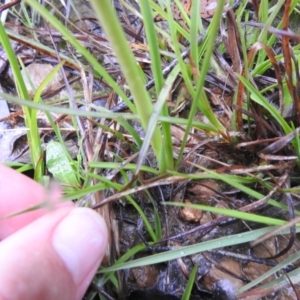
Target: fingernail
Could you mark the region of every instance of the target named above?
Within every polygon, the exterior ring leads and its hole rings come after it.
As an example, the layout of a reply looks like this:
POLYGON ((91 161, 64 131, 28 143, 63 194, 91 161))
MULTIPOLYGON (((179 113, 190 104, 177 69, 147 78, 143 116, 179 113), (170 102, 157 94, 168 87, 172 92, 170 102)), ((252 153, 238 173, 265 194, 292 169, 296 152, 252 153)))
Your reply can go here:
POLYGON ((76 208, 60 222, 53 233, 52 242, 54 248, 72 275, 75 284, 81 283, 89 272, 94 268, 99 266, 101 260, 104 254, 107 243, 107 231, 105 222, 97 213, 90 209, 86 208, 76 208))

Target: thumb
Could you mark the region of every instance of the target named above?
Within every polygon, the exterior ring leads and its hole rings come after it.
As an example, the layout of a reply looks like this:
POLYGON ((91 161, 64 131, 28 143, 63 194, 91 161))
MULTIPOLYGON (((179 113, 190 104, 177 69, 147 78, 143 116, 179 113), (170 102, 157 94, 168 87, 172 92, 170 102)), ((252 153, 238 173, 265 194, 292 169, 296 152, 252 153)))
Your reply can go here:
POLYGON ((107 242, 107 229, 104 221, 97 213, 87 208, 72 208, 68 207, 58 209, 47 214, 31 223, 7 238, 0 243, 0 299, 81 299, 84 294, 103 258, 107 242))

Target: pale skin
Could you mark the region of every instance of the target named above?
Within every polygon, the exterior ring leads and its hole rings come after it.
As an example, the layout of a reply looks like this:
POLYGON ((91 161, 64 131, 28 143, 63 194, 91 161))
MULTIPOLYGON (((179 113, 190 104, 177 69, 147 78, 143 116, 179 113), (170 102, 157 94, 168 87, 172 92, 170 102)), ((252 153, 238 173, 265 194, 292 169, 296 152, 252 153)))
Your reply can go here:
POLYGON ((42 202, 46 196, 44 188, 37 183, 7 167, 0 165, 0 277, 0 299, 64 299, 81 300, 103 258, 107 244, 107 229, 104 221, 98 214, 90 209, 75 207, 73 203, 60 203, 58 191, 52 193, 49 207, 8 218, 3 217, 42 202))

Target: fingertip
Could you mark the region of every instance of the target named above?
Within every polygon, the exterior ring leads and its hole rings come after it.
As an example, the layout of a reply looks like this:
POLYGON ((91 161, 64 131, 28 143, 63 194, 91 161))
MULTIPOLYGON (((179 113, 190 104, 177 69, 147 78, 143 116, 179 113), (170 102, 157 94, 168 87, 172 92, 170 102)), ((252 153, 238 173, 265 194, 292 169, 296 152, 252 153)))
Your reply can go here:
POLYGON ((103 258, 107 244, 107 229, 104 220, 95 212, 87 208, 62 208, 51 212, 36 220, 3 241, 0 245, 0 298, 9 299, 81 299, 93 278, 103 258))
POLYGON ((61 203, 59 200, 61 196, 61 190, 57 187, 47 194, 45 188, 28 177, 12 169, 0 164, 0 193, 1 197, 0 206, 0 240, 1 240, 7 237, 36 219, 40 217, 49 211, 49 208, 53 209, 53 207, 71 207, 75 205, 71 202, 67 202, 61 203), (49 201, 50 207, 46 207, 42 209, 37 209, 30 211, 22 212, 35 205, 42 204, 45 200, 49 201), (15 215, 12 217, 5 218, 10 215, 15 215))
POLYGON ((0 299, 74 299, 75 289, 73 282, 65 267, 54 251, 51 244, 51 237, 54 229, 70 212, 74 208, 62 208, 53 211, 36 220, 2 241, 0 244, 0 299))
MULTIPOLYGON (((76 285, 86 281, 88 274, 95 273, 104 256, 107 245, 108 236, 105 222, 101 216, 92 210, 87 208, 76 208, 58 225, 53 233, 52 242, 55 250, 68 269, 76 285)), ((89 278, 88 283, 93 279, 89 278)))
POLYGON ((12 209, 16 210, 15 205, 19 208, 23 206, 21 205, 26 202, 26 205, 33 205, 38 203, 44 195, 44 188, 39 184, 28 177, 10 168, 0 164, 0 193, 1 197, 0 208, 0 216, 6 213, 12 209))

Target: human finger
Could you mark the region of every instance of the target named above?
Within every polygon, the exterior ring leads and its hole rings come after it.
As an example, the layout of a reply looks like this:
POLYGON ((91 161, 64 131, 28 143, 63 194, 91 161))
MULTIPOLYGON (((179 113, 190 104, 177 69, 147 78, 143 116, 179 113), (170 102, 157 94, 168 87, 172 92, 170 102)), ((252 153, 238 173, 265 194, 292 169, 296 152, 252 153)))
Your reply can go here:
MULTIPOLYGON (((19 214, 9 218, 2 218, 5 216, 28 209, 30 207, 41 203, 46 200, 47 196, 45 189, 41 185, 29 178, 17 172, 12 169, 0 164, 0 240, 1 240, 48 212, 49 208, 38 209, 28 212, 19 214)), ((57 188, 56 191, 52 192, 50 201, 57 204, 61 195, 59 190, 57 188)), ((72 202, 65 203, 59 205, 61 206, 73 206, 72 202)))
POLYGON ((0 243, 0 299, 7 299, 64 299, 81 300, 103 258, 107 242, 107 230, 104 220, 95 212, 87 208, 60 208, 41 217, 20 230, 0 243))

